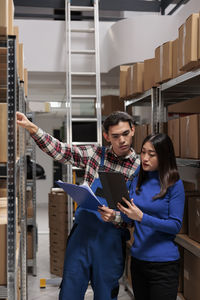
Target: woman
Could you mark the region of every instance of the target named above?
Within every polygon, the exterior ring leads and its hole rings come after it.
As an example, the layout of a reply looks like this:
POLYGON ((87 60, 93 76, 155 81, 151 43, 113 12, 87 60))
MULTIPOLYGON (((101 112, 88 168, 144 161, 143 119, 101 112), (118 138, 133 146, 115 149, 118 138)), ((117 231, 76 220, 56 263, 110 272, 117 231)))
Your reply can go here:
POLYGON ((118 208, 130 219, 135 220, 134 242, 131 248, 131 269, 133 290, 136 300, 176 300, 177 296, 179 273, 179 253, 178 248, 174 241, 176 234, 181 230, 184 207, 184 190, 182 182, 179 178, 174 151, 173 145, 170 139, 167 135, 159 133, 160 134, 153 134, 145 138, 141 150, 141 163, 139 172, 133 181, 130 190, 131 203, 124 198, 124 202, 129 206, 126 208, 119 203, 118 208))

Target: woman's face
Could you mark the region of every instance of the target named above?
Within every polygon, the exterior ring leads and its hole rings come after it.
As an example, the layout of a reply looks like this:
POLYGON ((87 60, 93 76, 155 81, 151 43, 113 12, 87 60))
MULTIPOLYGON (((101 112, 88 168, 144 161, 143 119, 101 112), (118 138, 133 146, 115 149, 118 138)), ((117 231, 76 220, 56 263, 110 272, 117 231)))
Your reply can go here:
POLYGON ((153 171, 158 170, 158 157, 154 147, 151 142, 147 142, 143 145, 141 153, 141 159, 142 167, 144 171, 153 171))

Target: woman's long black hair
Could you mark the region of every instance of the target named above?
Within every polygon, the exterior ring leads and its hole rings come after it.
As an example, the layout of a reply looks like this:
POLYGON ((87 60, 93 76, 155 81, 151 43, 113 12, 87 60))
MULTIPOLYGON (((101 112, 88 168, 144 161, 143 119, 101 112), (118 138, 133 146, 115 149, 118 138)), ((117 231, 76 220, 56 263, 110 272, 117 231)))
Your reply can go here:
MULTIPOLYGON (((154 196, 153 199, 163 198, 162 197, 166 195, 167 190, 170 186, 174 185, 174 183, 180 179, 179 174, 177 168, 176 160, 174 150, 173 144, 171 140, 168 135, 161 133, 157 133, 159 134, 152 134, 146 137, 143 142, 141 148, 141 152, 145 143, 148 142, 152 143, 152 144, 155 149, 158 159, 158 170, 160 182, 161 190, 160 188, 160 193, 154 196)), ((142 165, 141 164, 138 178, 138 182, 136 188, 136 193, 138 194, 144 181, 147 177, 147 172, 146 172, 142 169, 142 165)))

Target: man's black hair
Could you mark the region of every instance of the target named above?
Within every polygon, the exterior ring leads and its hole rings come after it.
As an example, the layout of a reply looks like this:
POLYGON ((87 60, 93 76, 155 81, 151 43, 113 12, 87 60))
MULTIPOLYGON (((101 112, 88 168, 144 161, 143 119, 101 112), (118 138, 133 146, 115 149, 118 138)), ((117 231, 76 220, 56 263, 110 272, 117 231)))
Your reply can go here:
POLYGON ((121 111, 115 111, 109 115, 105 120, 103 123, 103 130, 107 133, 108 133, 109 127, 112 126, 116 125, 120 122, 128 122, 131 128, 132 128, 134 124, 134 120, 133 119, 128 113, 121 111))

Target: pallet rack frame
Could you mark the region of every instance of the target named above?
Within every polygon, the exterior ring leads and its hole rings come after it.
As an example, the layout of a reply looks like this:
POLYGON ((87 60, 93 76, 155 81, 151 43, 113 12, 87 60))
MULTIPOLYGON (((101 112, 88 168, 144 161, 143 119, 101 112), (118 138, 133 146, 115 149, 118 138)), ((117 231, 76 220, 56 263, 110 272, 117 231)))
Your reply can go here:
MULTIPOLYGON (((152 89, 146 91, 139 96, 132 99, 125 99, 125 108, 131 105, 147 105, 151 104, 151 126, 152 132, 163 132, 162 123, 166 118, 165 113, 165 109, 168 105, 186 100, 200 95, 200 68, 187 72, 179 76, 164 83, 157 87, 152 87, 152 89)), ((198 243, 193 241, 184 234, 177 234, 175 241, 180 245, 195 255, 195 256, 200 257, 200 247, 198 243)), ((187 159, 177 158, 176 160, 178 166, 183 166, 200 167, 200 160, 191 159, 187 159)), ((125 288, 130 292, 132 292, 131 289, 124 278, 125 288)), ((179 295, 178 295, 177 299, 181 299, 179 295)))
POLYGON ((7 139, 7 163, 0 166, 1 172, 1 177, 7 179, 7 286, 0 286, 0 299, 8 298, 6 300, 17 300, 17 272, 19 269, 21 278, 20 297, 23 300, 27 300, 27 285, 26 262, 26 242, 25 238, 26 233, 26 229, 24 225, 25 208, 25 187, 24 180, 25 176, 24 159, 24 151, 25 147, 24 138, 24 130, 19 133, 20 146, 19 153, 20 157, 17 158, 16 154, 17 150, 16 131, 17 131, 16 124, 16 109, 24 109, 25 105, 24 98, 20 96, 22 92, 20 89, 20 84, 17 77, 16 62, 16 43, 15 36, 0 36, 0 46, 7 48, 7 104, 8 108, 7 119, 7 126, 8 130, 7 139), (18 205, 19 203, 21 208, 20 215, 20 219, 17 219, 17 213, 16 198, 18 196, 18 205), (20 228, 19 250, 17 248, 17 221, 20 228), (21 174, 20 175, 17 182, 17 174, 21 174))

